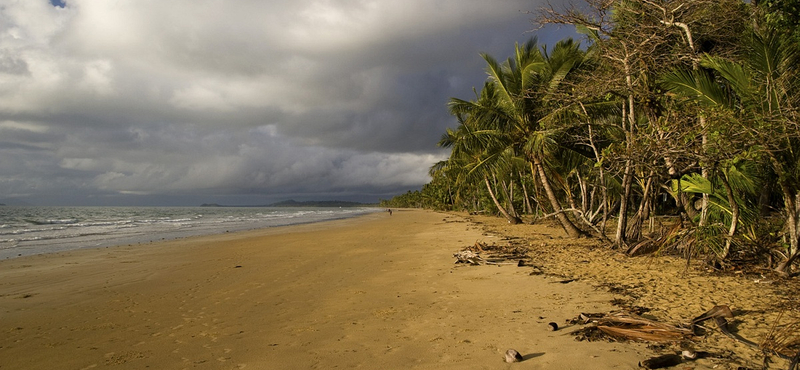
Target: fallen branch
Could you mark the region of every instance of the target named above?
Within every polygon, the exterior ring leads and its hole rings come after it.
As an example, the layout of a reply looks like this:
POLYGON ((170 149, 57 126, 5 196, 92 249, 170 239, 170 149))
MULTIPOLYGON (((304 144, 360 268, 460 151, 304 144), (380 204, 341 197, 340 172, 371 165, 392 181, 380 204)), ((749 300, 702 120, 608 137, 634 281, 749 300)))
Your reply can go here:
POLYGON ((609 314, 580 314, 579 320, 587 323, 591 322, 595 324, 597 329, 606 334, 612 337, 624 340, 632 340, 656 342, 673 342, 690 339, 695 333, 691 330, 670 325, 651 320, 635 315, 619 311, 609 314))
POLYGON ((482 242, 476 242, 474 245, 466 247, 461 251, 453 255, 458 260, 454 263, 468 263, 472 265, 510 265, 525 266, 527 260, 531 260, 528 254, 528 248, 518 245, 499 246, 494 244, 490 245, 482 242), (481 255, 483 252, 486 256, 481 255), (516 262, 509 262, 512 260, 516 262))

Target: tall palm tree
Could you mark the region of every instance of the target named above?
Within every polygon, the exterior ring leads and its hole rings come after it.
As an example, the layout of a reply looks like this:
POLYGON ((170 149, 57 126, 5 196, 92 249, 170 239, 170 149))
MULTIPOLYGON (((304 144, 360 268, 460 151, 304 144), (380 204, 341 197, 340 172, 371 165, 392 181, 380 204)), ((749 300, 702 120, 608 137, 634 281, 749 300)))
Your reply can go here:
POLYGON ((488 147, 494 154, 486 158, 511 158, 523 156, 531 162, 533 171, 540 182, 555 215, 568 235, 575 237, 583 234, 565 214, 551 181, 550 167, 547 162, 553 159, 549 156, 557 145, 552 131, 543 130, 539 121, 542 113, 542 95, 538 93, 566 75, 566 71, 559 70, 551 71, 547 60, 539 48, 536 39, 534 37, 525 44, 515 46, 515 55, 502 63, 486 53, 481 55, 487 63, 487 73, 489 78, 481 94, 482 101, 474 102, 451 98, 450 106, 451 114, 464 116, 469 120, 480 120, 482 127, 494 129, 494 135, 488 136, 497 139, 488 147))
POLYGON ((494 85, 487 82, 481 92, 477 100, 469 102, 456 99, 451 99, 451 105, 468 106, 462 111, 454 112, 460 124, 455 130, 449 129, 442 137, 438 145, 452 150, 446 165, 456 175, 454 180, 458 183, 470 183, 483 182, 493 202, 501 214, 511 223, 516 224, 522 222, 513 209, 512 199, 506 199, 509 204, 509 210, 499 202, 490 180, 504 173, 503 168, 508 168, 513 154, 509 151, 508 138, 504 132, 496 127, 497 119, 494 106, 496 89, 494 85))

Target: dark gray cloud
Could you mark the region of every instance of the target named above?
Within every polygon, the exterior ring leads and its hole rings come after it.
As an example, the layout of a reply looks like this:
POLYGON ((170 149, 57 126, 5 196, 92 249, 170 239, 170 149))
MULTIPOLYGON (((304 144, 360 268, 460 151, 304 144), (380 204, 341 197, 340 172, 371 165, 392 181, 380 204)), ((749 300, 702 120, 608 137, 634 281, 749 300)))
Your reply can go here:
POLYGON ((285 199, 334 198, 373 201, 418 187, 428 181, 427 169, 446 154, 434 146, 444 129, 454 123, 444 107, 450 96, 470 98, 473 86, 480 86, 485 77, 479 51, 505 58, 516 43, 532 37, 529 11, 538 8, 537 1, 413 0, 400 2, 355 0, 202 1, 192 0, 120 0, 0 1, 0 200, 18 199, 37 204, 195 204, 199 202, 249 203, 285 199))

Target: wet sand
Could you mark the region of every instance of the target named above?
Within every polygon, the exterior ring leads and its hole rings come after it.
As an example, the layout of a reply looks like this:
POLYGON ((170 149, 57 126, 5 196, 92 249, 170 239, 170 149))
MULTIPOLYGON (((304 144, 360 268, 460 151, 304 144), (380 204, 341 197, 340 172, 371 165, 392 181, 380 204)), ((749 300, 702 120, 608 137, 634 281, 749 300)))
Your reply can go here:
MULTIPOLYGON (((344 368, 385 369, 636 369, 639 362, 657 353, 640 343, 577 342, 570 333, 578 327, 566 327, 554 332, 548 330, 548 322, 563 323, 581 312, 607 312, 618 308, 610 303, 620 296, 600 287, 607 271, 620 269, 614 260, 584 270, 567 256, 558 261, 559 252, 533 251, 534 261, 549 273, 532 277, 530 267, 454 265, 453 253, 477 242, 502 243, 504 239, 457 215, 415 210, 397 210, 393 214, 379 213, 352 219, 137 245, 25 257, 0 262, 0 369, 321 369, 344 368), (509 364, 502 357, 510 347, 522 353, 524 362, 509 364), (579 279, 563 285, 554 270, 579 279)), ((524 229, 550 233, 536 236, 548 241, 562 240, 557 229, 524 229)), ((712 368, 718 364, 709 360, 694 368, 712 368)))

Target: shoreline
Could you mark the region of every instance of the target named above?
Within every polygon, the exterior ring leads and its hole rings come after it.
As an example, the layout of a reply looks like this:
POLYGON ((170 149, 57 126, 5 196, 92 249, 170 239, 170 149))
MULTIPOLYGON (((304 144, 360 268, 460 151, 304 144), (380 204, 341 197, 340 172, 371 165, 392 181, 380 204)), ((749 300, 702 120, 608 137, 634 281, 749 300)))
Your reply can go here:
POLYGON ((301 207, 92 207, 15 207, 19 209, 72 209, 111 210, 101 215, 96 213, 80 214, 69 213, 46 215, 54 219, 45 219, 43 215, 27 215, 23 220, 19 214, 6 216, 8 222, 0 239, 0 261, 26 256, 63 252, 73 250, 135 245, 195 237, 265 229, 270 228, 345 219, 371 213, 380 212, 381 208, 371 207, 347 208, 346 213, 340 209, 301 207), (247 209, 256 212, 236 213, 216 212, 225 208, 247 209), (44 226, 40 228, 28 228, 27 223, 44 226), (207 208, 212 208, 215 212, 207 213, 207 208))
MULTIPOLYGON (((607 291, 594 277, 612 273, 596 267, 566 285, 550 272, 532 277, 529 267, 454 265, 453 253, 478 242, 503 244, 514 234, 499 227, 486 234, 494 221, 455 214, 418 210, 395 209, 392 215, 380 212, 348 219, 189 238, 130 246, 80 250, 0 261, 0 369, 188 368, 211 369, 279 369, 352 367, 379 368, 475 369, 511 366, 521 369, 637 369, 638 362, 657 354, 642 343, 577 342, 570 333, 580 328, 567 326, 555 332, 548 331, 548 322, 562 323, 582 312, 607 312, 618 308, 611 303, 621 295, 607 291), (524 362, 504 364, 503 353, 512 348, 523 354, 524 362)), ((581 270, 548 248, 532 251, 533 263, 551 270, 562 269, 565 276, 581 270)), ((547 243, 571 241, 559 237, 557 228, 524 228, 548 235, 533 235, 547 243)), ((720 362, 701 360, 694 369, 712 368, 720 362)))

